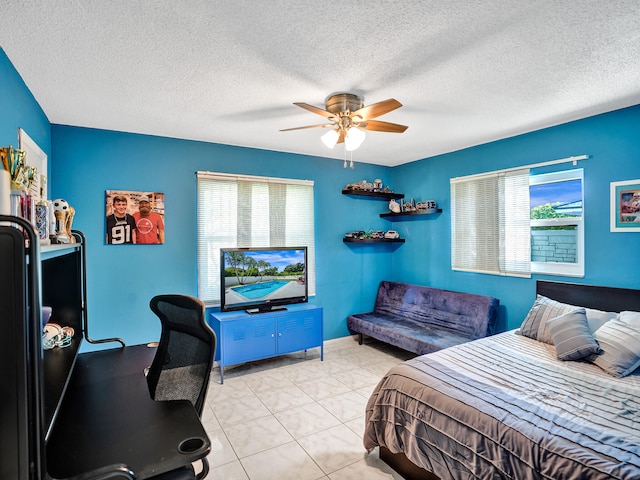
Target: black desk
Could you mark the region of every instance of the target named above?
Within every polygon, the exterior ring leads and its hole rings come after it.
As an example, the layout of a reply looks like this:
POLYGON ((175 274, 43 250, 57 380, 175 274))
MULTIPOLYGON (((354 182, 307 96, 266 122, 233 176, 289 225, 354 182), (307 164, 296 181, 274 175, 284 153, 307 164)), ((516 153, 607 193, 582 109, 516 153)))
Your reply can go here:
POLYGON ((46 446, 47 471, 53 478, 64 478, 112 464, 125 463, 141 480, 182 466, 204 457, 210 450, 210 442, 192 404, 187 401, 156 402, 151 399, 143 372, 151 363, 155 350, 144 345, 87 353, 79 355, 61 408, 46 446))

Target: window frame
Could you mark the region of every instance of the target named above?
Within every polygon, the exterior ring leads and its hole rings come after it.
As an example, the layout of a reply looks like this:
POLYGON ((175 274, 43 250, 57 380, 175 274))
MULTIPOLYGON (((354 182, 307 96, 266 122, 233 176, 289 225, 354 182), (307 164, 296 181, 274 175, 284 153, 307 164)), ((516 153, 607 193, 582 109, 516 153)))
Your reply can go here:
POLYGON ((576 263, 558 262, 537 262, 531 261, 531 273, 548 275, 578 277, 584 277, 585 273, 585 240, 584 229, 585 207, 584 184, 584 169, 580 168, 571 169, 555 172, 536 174, 530 174, 530 186, 543 184, 556 183, 571 180, 581 179, 582 216, 578 217, 557 218, 549 219, 530 219, 531 227, 542 226, 559 226, 568 225, 577 226, 576 263))
POLYGON ((313 181, 304 180, 198 171, 197 176, 197 285, 198 297, 208 306, 216 307, 220 305, 219 293, 220 249, 235 247, 307 247, 307 271, 310 297, 315 295, 315 225, 314 216, 315 190, 313 181), (218 236, 211 233, 212 227, 217 222, 226 222, 218 236), (220 192, 216 193, 211 185, 205 186, 206 181, 219 182, 220 192), (216 212, 220 205, 226 210, 216 212), (268 186, 265 199, 264 185, 268 186), (256 197, 250 192, 256 192, 256 197))

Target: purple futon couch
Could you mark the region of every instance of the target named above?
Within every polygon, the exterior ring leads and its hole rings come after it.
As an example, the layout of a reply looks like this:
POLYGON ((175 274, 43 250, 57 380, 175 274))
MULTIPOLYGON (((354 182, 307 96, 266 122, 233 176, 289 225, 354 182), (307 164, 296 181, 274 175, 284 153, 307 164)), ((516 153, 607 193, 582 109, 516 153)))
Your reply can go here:
POLYGON ((492 334, 496 323, 499 300, 493 297, 446 290, 398 282, 382 281, 379 286, 373 312, 356 314, 348 316, 348 327, 351 332, 359 334, 359 343, 362 344, 363 334, 403 349, 420 355, 483 337, 492 334))

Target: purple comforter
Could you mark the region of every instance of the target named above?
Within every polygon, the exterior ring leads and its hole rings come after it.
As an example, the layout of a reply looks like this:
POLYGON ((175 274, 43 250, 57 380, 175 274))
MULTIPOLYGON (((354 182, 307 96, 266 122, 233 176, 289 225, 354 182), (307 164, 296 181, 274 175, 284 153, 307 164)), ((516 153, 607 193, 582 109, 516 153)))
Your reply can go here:
POLYGON ((385 446, 393 453, 403 452, 412 462, 444 479, 640 479, 640 376, 638 372, 622 379, 611 377, 592 364, 557 361, 554 347, 516 334, 511 331, 415 358, 392 368, 374 390, 367 405, 364 444, 368 451, 377 446, 385 446))

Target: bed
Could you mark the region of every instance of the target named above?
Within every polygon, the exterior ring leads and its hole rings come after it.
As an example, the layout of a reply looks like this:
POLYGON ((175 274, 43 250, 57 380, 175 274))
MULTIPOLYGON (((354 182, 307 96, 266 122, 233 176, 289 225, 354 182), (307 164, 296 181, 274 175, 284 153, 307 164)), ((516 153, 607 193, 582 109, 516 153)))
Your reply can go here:
MULTIPOLYGON (((564 319, 572 315, 593 312, 609 315, 596 326, 591 325, 598 352, 575 361, 557 359, 565 349, 555 335, 557 346, 522 334, 529 315, 521 328, 417 357, 392 368, 373 391, 366 408, 364 445, 368 452, 379 446, 381 458, 407 479, 624 479, 640 479, 640 369, 633 368, 623 376, 611 374, 592 362, 610 356, 604 332, 625 316, 640 322, 640 316, 628 317, 640 310, 640 290, 635 290, 539 281, 533 311, 541 298, 573 306, 573 310, 556 317, 564 319)), ((638 346, 638 337, 634 337, 632 348, 638 346)))

